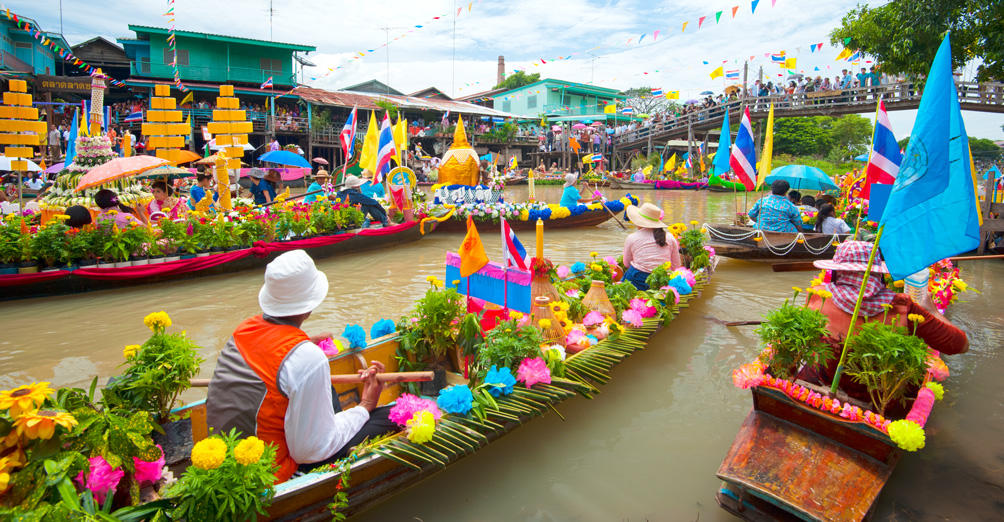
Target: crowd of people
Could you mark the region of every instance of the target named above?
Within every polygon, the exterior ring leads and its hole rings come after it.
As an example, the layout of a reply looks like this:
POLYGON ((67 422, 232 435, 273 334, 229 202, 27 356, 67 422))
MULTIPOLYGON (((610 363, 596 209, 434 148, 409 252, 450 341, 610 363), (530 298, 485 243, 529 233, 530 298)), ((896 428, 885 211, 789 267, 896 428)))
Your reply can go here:
POLYGON ((775 180, 771 186, 771 193, 758 200, 747 214, 758 230, 789 233, 804 232, 816 232, 826 234, 849 234, 854 230, 843 220, 835 215, 836 198, 828 194, 810 195, 802 195, 798 190, 791 190, 788 182, 784 180, 775 180))

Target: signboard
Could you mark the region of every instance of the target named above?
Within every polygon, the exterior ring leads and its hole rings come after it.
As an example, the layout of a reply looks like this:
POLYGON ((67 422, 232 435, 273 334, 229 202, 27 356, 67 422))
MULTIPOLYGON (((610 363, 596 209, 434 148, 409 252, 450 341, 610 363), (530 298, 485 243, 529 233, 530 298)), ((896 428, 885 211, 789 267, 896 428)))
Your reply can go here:
POLYGON ((65 92, 90 93, 91 89, 91 78, 87 76, 74 77, 60 76, 38 75, 35 82, 39 91, 48 92, 65 92))

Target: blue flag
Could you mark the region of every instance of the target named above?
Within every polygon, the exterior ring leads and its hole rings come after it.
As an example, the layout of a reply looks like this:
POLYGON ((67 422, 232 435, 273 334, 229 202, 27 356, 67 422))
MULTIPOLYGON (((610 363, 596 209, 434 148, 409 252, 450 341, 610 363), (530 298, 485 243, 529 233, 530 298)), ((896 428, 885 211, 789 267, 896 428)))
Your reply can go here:
POLYGON ((884 228, 879 246, 890 273, 896 279, 902 279, 944 258, 974 249, 979 245, 979 220, 967 138, 952 72, 950 40, 947 34, 940 46, 930 70, 911 137, 881 221, 884 228))
POLYGON ((66 153, 64 161, 64 169, 69 167, 75 158, 76 152, 76 147, 75 143, 78 136, 78 126, 79 112, 75 110, 69 133, 66 153))
POLYGON ((723 119, 723 123, 720 138, 719 145, 716 152, 714 160, 715 176, 720 177, 729 171, 730 167, 730 153, 731 141, 728 108, 726 107, 723 119))

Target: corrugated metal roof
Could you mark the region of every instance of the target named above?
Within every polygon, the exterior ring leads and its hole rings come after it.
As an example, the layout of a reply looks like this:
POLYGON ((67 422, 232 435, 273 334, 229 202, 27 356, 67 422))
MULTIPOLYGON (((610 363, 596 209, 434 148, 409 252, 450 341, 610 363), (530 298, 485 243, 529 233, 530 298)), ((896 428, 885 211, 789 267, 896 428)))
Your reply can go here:
MULTIPOLYGON (((235 43, 293 50, 298 51, 315 51, 317 46, 272 41, 241 37, 220 34, 190 31, 180 30, 174 30, 175 36, 212 40, 235 43)), ((169 29, 165 28, 141 25, 129 24, 128 29, 137 33, 170 34, 169 29)))
POLYGON ((492 116, 507 118, 518 118, 518 115, 492 109, 464 102, 431 98, 422 98, 399 95, 376 94, 344 91, 330 91, 322 89, 301 86, 293 90, 293 94, 297 95, 307 102, 315 104, 350 108, 354 106, 366 109, 377 109, 376 101, 386 100, 398 107, 407 110, 423 110, 492 116))

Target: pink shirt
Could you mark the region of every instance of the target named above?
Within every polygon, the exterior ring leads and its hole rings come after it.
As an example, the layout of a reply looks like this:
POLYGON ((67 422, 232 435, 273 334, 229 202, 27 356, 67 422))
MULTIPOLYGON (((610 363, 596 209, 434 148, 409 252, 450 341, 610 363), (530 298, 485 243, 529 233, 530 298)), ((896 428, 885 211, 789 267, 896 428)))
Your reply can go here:
POLYGON ((659 266, 667 262, 671 262, 671 266, 675 269, 682 266, 681 257, 679 251, 679 244, 675 237, 667 231, 666 236, 666 246, 659 246, 653 236, 653 229, 642 228, 630 234, 626 239, 623 254, 623 262, 626 267, 631 266, 642 272, 650 273, 659 266))

